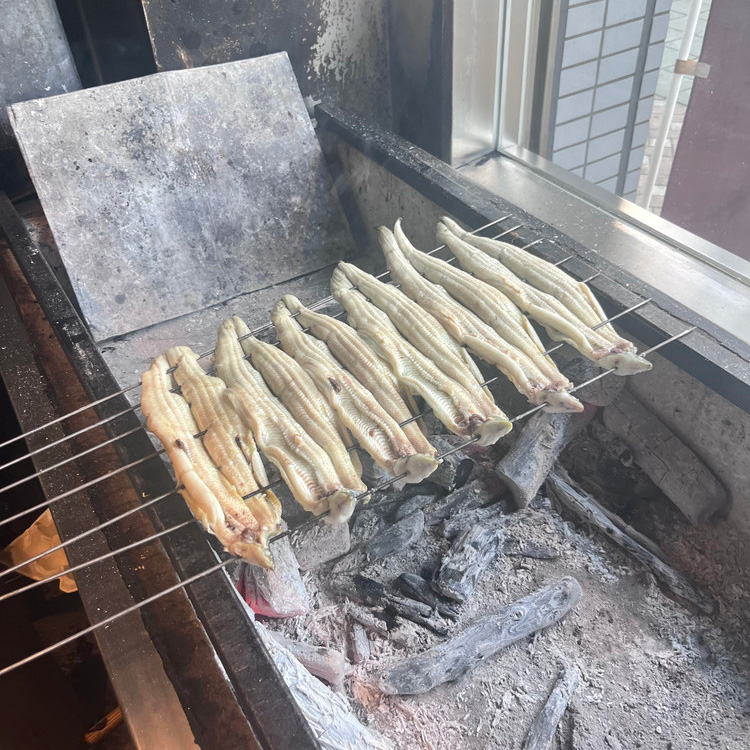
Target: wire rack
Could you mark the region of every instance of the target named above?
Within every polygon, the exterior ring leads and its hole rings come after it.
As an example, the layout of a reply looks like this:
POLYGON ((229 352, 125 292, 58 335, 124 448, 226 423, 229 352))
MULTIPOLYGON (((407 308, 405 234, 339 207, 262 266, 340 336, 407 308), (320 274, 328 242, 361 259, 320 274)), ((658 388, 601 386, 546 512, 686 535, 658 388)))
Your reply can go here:
MULTIPOLYGON (((237 558, 229 557, 77 632, 0 669, 0 677, 10 672, 194 582, 225 567, 237 558)), ((65 540, 45 551, 0 571, 0 583, 8 582, 8 576, 17 576, 20 569, 51 553, 64 548, 178 493, 183 488, 179 485, 167 491, 65 540)), ((191 518, 71 567, 64 571, 0 594, 0 602, 52 581, 166 536, 198 522, 191 518)), ((116 474, 130 470, 166 452, 155 448, 153 452, 136 460, 121 465, 27 509, 0 520, 0 527, 36 511, 47 508, 116 474)), ((130 429, 0 488, 0 495, 33 479, 144 429, 141 425, 130 429)), ((1 443, 0 448, 21 440, 140 387, 138 382, 67 413, 1 443)), ((3 464, 1 470, 32 457, 140 408, 140 402, 3 464)), ((473 235, 494 228, 503 229, 493 239, 506 237, 522 227, 523 222, 507 228, 498 226, 513 219, 512 215, 507 215, 473 230, 473 235)), ((320 523, 326 512, 272 538, 272 543, 320 523)), ((358 495, 357 500, 363 500, 405 478, 403 474, 388 479, 358 495)), ((691 326, 640 353, 645 356, 691 333, 697 326, 691 326)), ((593 328, 598 328, 633 312, 652 302, 649 297, 615 314, 593 328)), ((613 374, 610 369, 572 387, 572 393, 613 374)), ((479 438, 471 438, 436 457, 440 460, 476 442, 479 438)), ((509 420, 515 424, 544 408, 541 404, 517 415, 509 420)), ((272 329, 273 325, 269 321, 239 339, 261 334, 272 329)), ((357 506, 355 515, 389 503, 383 501, 357 506)), ((283 481, 278 479, 247 495, 245 499, 273 488, 283 481)), ((308 307, 318 309, 334 301, 329 295, 308 307)), ((428 414, 431 409, 427 409, 403 422, 403 426, 428 414)), ((502 377, 496 374, 481 385, 490 386, 502 377)), ((565 345, 559 343, 547 349, 544 354, 550 354, 565 345)), ((560 267, 575 256, 568 256, 554 264, 560 267)), ((542 239, 522 245, 522 249, 530 249, 542 239)), ((209 357, 214 350, 199 353, 200 360, 209 357)), ((442 244, 427 253, 433 255, 446 247, 442 244)), ((588 282, 602 274, 596 273, 582 280, 588 282)), ((332 316, 340 319, 345 313, 343 309, 332 316)), ((383 279, 390 272, 386 271, 376 276, 383 279)), ((205 432, 198 432, 194 437, 201 438, 205 432)), ((455 258, 445 258, 452 263, 455 258)))

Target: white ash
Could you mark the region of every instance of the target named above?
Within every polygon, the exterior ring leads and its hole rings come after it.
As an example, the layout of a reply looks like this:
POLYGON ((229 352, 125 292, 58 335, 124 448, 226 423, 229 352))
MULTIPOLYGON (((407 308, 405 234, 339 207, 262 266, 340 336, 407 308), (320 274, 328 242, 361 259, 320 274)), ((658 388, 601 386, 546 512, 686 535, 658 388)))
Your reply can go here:
MULTIPOLYGON (((717 568, 703 550, 715 551, 712 533, 689 529, 691 564, 686 564, 688 542, 657 540, 673 562, 722 603, 718 616, 696 615, 661 592, 650 573, 607 540, 572 518, 564 518, 542 497, 526 510, 497 517, 505 533, 523 544, 544 546, 560 555, 556 560, 497 556, 455 624, 445 622, 456 633, 472 621, 569 574, 577 577, 585 593, 579 603, 560 623, 495 655, 464 678, 417 697, 382 696, 375 685, 385 669, 441 640, 432 633, 409 622, 399 622, 398 632, 406 636, 407 649, 370 632, 371 658, 352 669, 344 689, 361 719, 394 741, 398 747, 425 750, 518 749, 562 666, 576 664, 582 673, 581 686, 557 732, 566 748, 720 748, 724 750, 745 750, 750 732, 750 633, 732 602, 750 603, 750 583, 747 572, 717 568)), ((291 637, 341 649, 346 649, 346 607, 341 600, 332 600, 324 586, 333 573, 344 575, 341 561, 303 575, 312 603, 310 614, 270 625, 291 637)), ((388 585, 403 571, 412 571, 429 578, 449 545, 438 526, 426 528, 422 538, 410 549, 361 568, 362 574, 388 585)), ((369 521, 358 520, 357 539, 366 539, 386 524, 373 513, 369 521)), ((672 528, 679 523, 667 508, 672 528)))

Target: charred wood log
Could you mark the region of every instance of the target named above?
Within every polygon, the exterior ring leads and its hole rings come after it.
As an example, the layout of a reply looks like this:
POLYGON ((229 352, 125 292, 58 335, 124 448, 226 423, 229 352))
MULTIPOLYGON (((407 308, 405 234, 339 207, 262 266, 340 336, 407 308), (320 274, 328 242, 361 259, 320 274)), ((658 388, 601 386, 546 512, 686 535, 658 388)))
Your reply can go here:
POLYGON ((664 493, 693 524, 700 524, 725 506, 727 502, 727 492, 705 463, 654 414, 631 394, 625 390, 613 404, 605 408, 603 415, 605 425, 627 443, 633 452, 635 461, 664 493))
POLYGON ((291 617, 307 613, 309 609, 309 599, 299 573, 298 564, 287 537, 273 544, 274 570, 266 570, 255 566, 244 564, 244 577, 242 591, 245 600, 256 614, 277 618, 291 617))
POLYGON ((414 544, 424 531, 425 519, 424 515, 420 510, 404 518, 386 529, 371 540, 366 548, 369 561, 373 562, 388 556, 402 551, 414 544))
POLYGON ((459 602, 464 602, 471 597, 478 582, 487 567, 495 558, 503 540, 503 533, 498 529, 489 529, 476 524, 457 537, 443 560, 435 582, 436 589, 446 597, 459 602))
POLYGON ((568 667, 561 671, 543 708, 532 724, 523 746, 523 750, 551 750, 553 746, 556 730, 572 696, 577 689, 579 678, 578 668, 574 667, 568 667))
POLYGON ((596 410, 588 407, 584 412, 577 414, 548 414, 539 412, 533 416, 520 432, 512 448, 499 462, 496 469, 498 475, 505 483, 519 508, 526 508, 536 495, 557 458, 572 438, 591 420, 596 410))
POLYGON ((658 581, 677 597, 690 602, 706 613, 711 614, 715 608, 715 602, 692 585, 685 577, 629 536, 608 518, 596 501, 574 482, 569 477, 562 467, 557 466, 549 475, 546 486, 551 497, 576 513, 586 522, 602 531, 629 554, 652 571, 658 581))
POLYGON ((506 505, 499 503, 495 503, 486 507, 472 509, 466 512, 460 512, 444 520, 442 528, 443 535, 447 540, 452 541, 459 535, 471 527, 477 525, 498 526, 502 517, 506 510, 506 505))
POLYGON ((485 480, 474 480, 449 494, 437 499, 425 508, 424 512, 426 525, 431 526, 436 525, 453 516, 481 506, 487 503, 493 498, 485 480))
POLYGON ((419 602, 389 595, 385 599, 386 609, 394 614, 404 618, 430 630, 440 636, 444 637, 448 635, 448 629, 440 622, 435 619, 433 610, 428 606, 419 602))
MULTIPOLYGON (((429 477, 428 481, 444 490, 450 492, 464 485, 468 480, 472 472, 475 461, 462 451, 458 451, 443 458, 439 466, 429 477)), ((433 446, 438 450, 439 454, 444 454, 467 440, 463 437, 452 435, 431 435, 428 439, 433 446)))
POLYGON ((455 680, 467 673, 483 660, 521 639, 560 620, 579 600, 581 593, 580 585, 573 577, 565 577, 558 582, 550 585, 506 607, 494 614, 480 618, 458 635, 416 656, 406 659, 381 678, 381 690, 387 694, 422 694, 441 684, 455 680))
POLYGON ((357 622, 369 631, 374 633, 396 645, 406 648, 410 648, 413 644, 413 639, 405 636, 396 630, 389 630, 385 621, 359 606, 351 601, 346 602, 346 613, 348 617, 357 622))
POLYGON ((407 499, 397 506, 394 516, 395 520, 398 521, 418 511, 423 509, 435 501, 435 495, 422 494, 418 494, 407 499))
POLYGON ((425 579, 418 575, 410 572, 405 572, 400 575, 396 582, 398 587, 403 594, 415 600, 423 603, 436 610, 441 616, 456 620, 460 614, 455 607, 440 600, 438 596, 433 590, 425 579))
POLYGON ((278 643, 261 624, 256 624, 259 633, 274 662, 323 750, 396 750, 392 742, 361 724, 349 706, 345 697, 335 693, 308 672, 291 652, 278 643))

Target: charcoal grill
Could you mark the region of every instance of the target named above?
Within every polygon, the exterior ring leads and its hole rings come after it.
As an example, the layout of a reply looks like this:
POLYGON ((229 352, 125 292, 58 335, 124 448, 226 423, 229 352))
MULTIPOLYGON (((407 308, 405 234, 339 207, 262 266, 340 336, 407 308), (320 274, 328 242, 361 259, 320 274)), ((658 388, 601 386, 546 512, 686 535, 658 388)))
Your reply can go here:
MULTIPOLYGON (((211 299, 201 313, 157 322, 97 339, 79 313, 75 295, 65 291, 27 227, 5 196, 0 198, 0 223, 14 256, 89 400, 73 410, 60 403, 44 410, 45 393, 27 380, 32 363, 17 357, 3 368, 39 476, 49 503, 72 566, 81 566, 77 579, 90 621, 139 746, 179 747, 181 740, 158 733, 175 717, 169 713, 179 706, 188 720, 175 735, 194 738, 201 747, 313 748, 318 746, 258 636, 224 569, 228 563, 200 530, 175 490, 173 481, 134 409, 138 392, 134 374, 170 343, 187 343, 207 355, 219 320, 237 309, 258 334, 271 328, 265 317, 271 301, 288 290, 299 290, 304 303, 330 302, 325 289, 331 262, 316 270, 290 270, 250 296, 211 299), (136 699, 138 679, 155 704, 136 699), (126 476, 136 493, 116 492, 126 476), (40 408, 23 410, 21 393, 40 408)), ((749 348, 689 310, 532 216, 464 179, 458 172, 401 139, 333 106, 318 105, 313 112, 326 161, 350 235, 347 248, 338 234, 333 254, 375 258, 372 227, 403 216, 418 245, 426 249, 437 217, 446 212, 473 229, 526 248, 591 284, 609 317, 646 347, 644 354, 658 352, 744 412, 750 411, 749 348)), ((16 345, 23 334, 13 324, 0 332, 3 347, 16 345)), ((519 412, 512 420, 524 420, 537 408, 519 412)), ((0 677, 17 665, 0 665, 0 677)))

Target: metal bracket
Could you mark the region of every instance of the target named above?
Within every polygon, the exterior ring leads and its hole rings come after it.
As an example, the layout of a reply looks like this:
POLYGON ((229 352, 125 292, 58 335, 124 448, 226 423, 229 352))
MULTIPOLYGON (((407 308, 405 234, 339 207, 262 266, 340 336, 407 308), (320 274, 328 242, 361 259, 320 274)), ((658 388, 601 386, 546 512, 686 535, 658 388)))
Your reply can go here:
POLYGON ((674 73, 678 74, 691 76, 706 79, 710 73, 711 65, 697 60, 691 60, 677 59, 674 68, 674 73))

